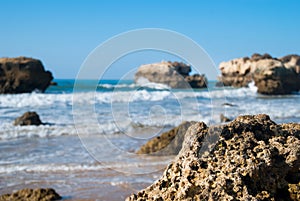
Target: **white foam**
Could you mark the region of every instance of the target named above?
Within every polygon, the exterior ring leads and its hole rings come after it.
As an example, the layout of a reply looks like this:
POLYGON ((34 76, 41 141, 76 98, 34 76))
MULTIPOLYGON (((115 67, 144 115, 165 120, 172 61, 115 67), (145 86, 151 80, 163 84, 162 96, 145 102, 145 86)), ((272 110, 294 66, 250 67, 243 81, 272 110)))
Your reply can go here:
POLYGON ((194 91, 190 90, 174 90, 150 91, 145 89, 141 90, 125 91, 103 92, 88 92, 72 94, 42 94, 38 93, 9 95, 0 95, 0 106, 2 114, 0 117, 0 139, 9 139, 25 137, 43 137, 67 135, 76 135, 77 133, 74 125, 72 108, 74 100, 79 106, 74 113, 79 112, 80 122, 76 122, 76 127, 84 128, 89 133, 113 134, 121 132, 115 122, 134 132, 136 125, 151 127, 176 126, 182 121, 194 120, 195 121, 203 121, 206 123, 219 123, 219 113, 224 113, 224 108, 228 116, 234 118, 239 115, 244 114, 268 113, 275 120, 284 121, 284 119, 300 119, 300 104, 298 95, 293 95, 286 97, 266 97, 259 95, 255 92, 255 87, 250 85, 249 88, 230 89, 207 91, 198 90, 194 91), (18 127, 13 126, 13 120, 25 112, 30 110, 35 110, 40 116, 42 121, 51 124, 49 125, 18 127), (98 119, 91 123, 91 117, 85 114, 86 106, 96 104, 96 109, 100 114, 96 114, 98 119), (154 105, 160 106, 167 112, 164 114, 155 114, 149 121, 149 109, 154 105), (226 102, 226 98, 230 98, 231 103, 238 105, 235 107, 224 107, 221 105, 226 102), (129 111, 130 103, 135 103, 133 111, 129 111), (113 116, 111 113, 113 109, 117 113, 113 116), (179 100, 180 104, 175 101, 179 100), (217 99, 217 102, 212 101, 217 99))
POLYGON ((159 83, 150 82, 147 78, 141 77, 139 77, 136 82, 138 86, 151 88, 156 89, 170 89, 170 87, 169 86, 165 84, 159 83))
MULTIPOLYGON (((35 93, 8 95, 0 95, 0 107, 4 108, 9 107, 15 108, 30 107, 34 106, 35 107, 52 106, 59 107, 59 106, 63 107, 72 106, 73 102, 73 99, 83 104, 105 103, 118 102, 128 102, 128 97, 131 97, 130 101, 156 101, 168 99, 175 99, 177 98, 182 99, 192 97, 206 98, 241 97, 256 96, 256 93, 250 88, 242 88, 238 89, 232 89, 209 91, 178 91, 174 90, 160 91, 151 91, 143 90, 125 91, 101 92, 91 92, 71 94, 45 94, 35 93)), ((155 84, 155 88, 164 88, 164 86, 159 84, 155 84)))
POLYGON ((98 86, 103 88, 110 89, 114 89, 129 88, 135 88, 139 85, 137 85, 133 83, 134 84, 115 84, 117 85, 111 84, 99 84, 98 86))
POLYGON ((256 92, 257 92, 257 87, 255 86, 255 82, 253 81, 249 83, 248 86, 251 91, 256 92))
POLYGON ((170 87, 168 85, 164 84, 151 82, 147 79, 142 77, 140 77, 137 81, 136 83, 128 84, 99 84, 98 86, 103 88, 112 89, 113 89, 131 88, 131 89, 135 88, 137 89, 143 87, 151 89, 156 89, 160 90, 165 89, 170 89, 170 87))
POLYGON ((56 106, 63 105, 71 105, 72 103, 72 94, 50 94, 32 93, 28 93, 26 94, 14 94, 0 95, 0 107, 11 107, 15 108, 28 107, 34 106, 35 107, 39 107, 51 105, 58 105, 56 106))
POLYGON ((72 135, 76 135, 77 133, 74 127, 69 125, 69 126, 42 125, 40 126, 13 126, 13 125, 9 123, 5 123, 0 126, 0 139, 10 139, 26 137, 49 137, 53 136, 72 135))
POLYGON ((147 168, 152 167, 152 168, 157 166, 166 165, 166 161, 162 160, 157 160, 156 158, 156 161, 152 161, 146 162, 148 161, 126 163, 126 161, 123 162, 125 163, 120 163, 102 164, 104 165, 98 164, 76 164, 72 163, 66 164, 56 164, 58 163, 52 164, 30 164, 6 165, 2 164, 0 167, 0 174, 6 174, 18 172, 68 172, 89 171, 97 171, 105 169, 115 169, 137 167, 141 168, 143 167, 147 168))

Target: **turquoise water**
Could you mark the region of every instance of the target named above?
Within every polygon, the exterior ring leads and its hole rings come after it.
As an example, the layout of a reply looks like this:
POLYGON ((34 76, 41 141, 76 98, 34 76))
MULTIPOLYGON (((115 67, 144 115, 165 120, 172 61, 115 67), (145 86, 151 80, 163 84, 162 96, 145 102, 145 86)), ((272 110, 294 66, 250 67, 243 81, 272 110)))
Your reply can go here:
POLYGON ((230 118, 243 114, 268 113, 276 123, 289 122, 300 122, 300 93, 284 96, 265 96, 257 94, 254 85, 241 89, 226 88, 222 89, 214 87, 215 81, 209 82, 209 89, 200 89, 196 90, 186 89, 171 89, 163 85, 149 83, 135 84, 130 80, 103 80, 99 82, 88 80, 77 81, 77 90, 73 91, 74 80, 55 80, 59 85, 49 87, 44 94, 36 92, 27 94, 5 95, 0 95, 0 147, 1 151, 0 160, 0 193, 6 193, 25 187, 53 187, 62 195, 69 200, 87 199, 112 200, 122 200, 128 195, 150 184, 161 175, 163 169, 174 157, 138 157, 133 153, 150 138, 187 120, 202 121, 208 124, 219 124, 221 112, 230 118), (13 126, 14 119, 27 111, 36 111, 47 125, 18 127, 13 126))

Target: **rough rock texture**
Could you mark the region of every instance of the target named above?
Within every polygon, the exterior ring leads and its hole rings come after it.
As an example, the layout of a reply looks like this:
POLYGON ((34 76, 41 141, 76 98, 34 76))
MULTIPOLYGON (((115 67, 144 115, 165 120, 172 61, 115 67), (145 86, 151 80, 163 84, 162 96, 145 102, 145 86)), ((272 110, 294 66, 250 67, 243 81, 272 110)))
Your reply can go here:
POLYGON ((183 200, 187 201, 214 200, 272 200, 281 201, 300 200, 299 186, 300 176, 300 124, 285 124, 279 125, 275 123, 266 115, 260 115, 252 116, 248 116, 240 116, 233 121, 226 125, 208 128, 204 123, 196 123, 189 128, 185 136, 183 147, 174 162, 169 165, 160 179, 148 188, 130 196, 126 201, 137 200, 183 200))
MULTIPOLYGON (((280 58, 274 58, 267 54, 261 55, 257 54, 253 54, 251 58, 246 57, 242 58, 234 59, 230 61, 220 63, 219 67, 223 75, 218 79, 224 86, 245 87, 253 80, 255 81, 255 84, 258 88, 258 92, 264 94, 272 95, 283 94, 289 94, 295 91, 300 90, 300 56, 296 55, 288 55, 284 57, 280 58)), ((218 85, 221 86, 220 82, 218 85)))
POLYGON ((35 125, 39 125, 43 124, 39 117, 39 115, 35 112, 27 112, 25 113, 21 116, 15 119, 14 124, 15 126, 20 125, 20 126, 35 125))
POLYGON ((177 155, 181 149, 184 138, 184 136, 188 128, 196 122, 183 122, 178 126, 168 131, 163 133, 159 136, 151 139, 145 144, 136 152, 139 154, 143 154, 164 155, 177 155))
POLYGON ((15 58, 0 58, 0 93, 26 93, 31 92, 35 90, 39 90, 43 93, 50 84, 53 77, 51 72, 45 70, 40 60, 35 59, 31 58, 21 57, 15 58))
POLYGON ((140 66, 138 70, 135 75, 135 82, 139 83, 140 78, 145 78, 151 82, 165 84, 173 88, 204 88, 208 86, 206 86, 207 80, 205 76, 197 74, 193 75, 188 75, 191 71, 191 66, 181 62, 163 62, 159 63, 148 64, 140 66))
POLYGON ((40 188, 38 189, 23 189, 11 194, 5 194, 0 196, 0 201, 49 201, 60 200, 61 198, 61 196, 60 195, 56 193, 54 189, 48 188, 44 189, 40 188))

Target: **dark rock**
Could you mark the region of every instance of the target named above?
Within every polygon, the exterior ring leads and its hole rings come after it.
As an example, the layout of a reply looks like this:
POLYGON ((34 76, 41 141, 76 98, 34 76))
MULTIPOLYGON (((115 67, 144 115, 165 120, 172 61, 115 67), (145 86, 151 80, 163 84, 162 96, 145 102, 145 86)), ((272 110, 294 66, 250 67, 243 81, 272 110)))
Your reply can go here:
POLYGON ((223 123, 232 121, 233 120, 227 117, 223 115, 225 114, 220 114, 220 121, 223 123))
POLYGON ((257 53, 255 53, 251 56, 251 60, 256 61, 264 59, 273 59, 273 57, 269 54, 266 53, 262 55, 257 53))
POLYGON ((185 81, 188 82, 191 88, 207 88, 207 83, 208 83, 207 79, 204 74, 200 75, 198 74, 194 74, 196 75, 187 76, 185 77, 185 81))
POLYGON ((175 70, 177 72, 181 75, 184 76, 188 76, 191 71, 191 69, 190 65, 188 65, 182 62, 176 62, 176 61, 174 62, 168 61, 169 65, 170 63, 171 65, 175 70))
POLYGON ((159 136, 151 139, 145 144, 136 152, 139 154, 143 154, 162 155, 177 155, 180 150, 181 149, 184 138, 184 136, 188 128, 196 122, 183 122, 178 126, 168 131, 163 133, 159 136))
POLYGON ((197 74, 193 75, 188 75, 191 71, 191 66, 181 62, 162 62, 158 63, 148 64, 140 66, 138 70, 135 75, 135 82, 140 84, 141 79, 146 79, 150 82, 165 84, 173 88, 206 88, 207 80, 205 76, 197 74))
POLYGON ((237 107, 237 105, 229 103, 223 103, 222 106, 236 107, 237 107))
POLYGON ((51 81, 50 84, 52 86, 57 86, 59 84, 56 82, 51 81))
POLYGON ((226 125, 208 128, 204 123, 196 123, 189 128, 186 134, 182 148, 175 160, 167 168, 160 179, 147 188, 127 198, 126 201, 139 200, 181 200, 185 201, 192 200, 198 201, 203 200, 277 200, 275 201, 299 200, 300 164, 300 124, 283 124, 279 125, 275 123, 266 115, 245 116, 240 116, 233 121, 226 125), (211 141, 209 140, 211 135, 220 136, 211 141))
POLYGON ((61 196, 55 192, 55 190, 50 188, 42 189, 44 188, 39 188, 37 189, 23 189, 11 194, 5 194, 0 196, 0 201, 51 201, 60 200, 61 198, 61 196))
POLYGON ((35 59, 31 58, 21 57, 15 58, 0 58, 0 92, 5 94, 10 93, 28 93, 37 90, 44 92, 50 84, 50 83, 53 78, 51 72, 45 70, 40 60, 35 59))
POLYGON ((35 112, 27 112, 22 115, 22 116, 15 119, 14 124, 14 125, 18 126, 17 125, 23 126, 32 125, 39 125, 43 124, 39 117, 39 115, 35 112))

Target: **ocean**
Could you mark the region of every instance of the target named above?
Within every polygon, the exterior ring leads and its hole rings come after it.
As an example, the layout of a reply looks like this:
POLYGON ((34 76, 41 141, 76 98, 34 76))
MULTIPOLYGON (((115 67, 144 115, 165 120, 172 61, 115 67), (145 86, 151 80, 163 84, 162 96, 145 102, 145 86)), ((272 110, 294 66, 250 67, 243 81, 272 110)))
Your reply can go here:
POLYGON ((277 123, 295 122, 300 123, 300 93, 282 96, 268 96, 257 94, 255 86, 252 82, 248 88, 215 88, 215 81, 210 81, 208 89, 171 89, 164 85, 151 83, 134 84, 132 80, 106 80, 96 81, 82 80, 76 81, 76 91, 72 92, 75 80, 55 80, 59 85, 49 87, 45 93, 36 92, 24 94, 14 94, 0 95, 0 194, 7 193, 24 188, 53 188, 66 200, 123 200, 132 193, 148 186, 158 179, 167 165, 176 156, 147 156, 134 154, 137 149, 149 139, 161 133, 178 125, 183 121, 203 121, 209 125, 220 124, 220 113, 232 119, 239 115, 265 113, 270 115, 271 119, 277 123), (45 124, 38 126, 13 126, 14 119, 28 111, 36 111, 45 124))

